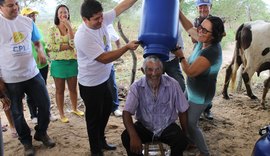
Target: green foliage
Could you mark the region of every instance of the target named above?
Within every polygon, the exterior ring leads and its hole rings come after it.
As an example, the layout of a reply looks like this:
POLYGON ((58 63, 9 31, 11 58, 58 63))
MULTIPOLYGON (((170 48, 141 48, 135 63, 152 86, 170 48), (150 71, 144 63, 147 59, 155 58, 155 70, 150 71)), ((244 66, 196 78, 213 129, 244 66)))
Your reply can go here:
POLYGON ((236 30, 230 29, 224 31, 226 31, 226 36, 223 37, 221 44, 223 48, 230 43, 235 40, 235 34, 236 30))
POLYGON ((268 16, 269 12, 269 10, 265 4, 262 0, 215 0, 214 2, 213 0, 212 14, 221 17, 225 19, 226 23, 229 23, 231 26, 237 24, 235 25, 239 25, 242 23, 247 21, 260 19, 263 20, 269 20, 270 17, 268 16))

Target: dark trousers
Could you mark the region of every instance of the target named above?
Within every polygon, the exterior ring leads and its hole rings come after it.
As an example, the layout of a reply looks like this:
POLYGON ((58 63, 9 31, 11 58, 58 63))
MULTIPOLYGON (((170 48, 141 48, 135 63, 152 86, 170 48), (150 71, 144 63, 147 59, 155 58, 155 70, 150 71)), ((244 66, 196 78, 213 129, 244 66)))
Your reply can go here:
MULTIPOLYGON (((30 114, 31 119, 35 117, 37 117, 37 108, 35 104, 32 99, 28 96, 26 98, 30 114)), ((40 71, 40 73, 45 82, 46 85, 47 83, 47 78, 49 65, 46 66, 41 69, 39 69, 40 71)))
POLYGON ((112 98, 111 93, 108 87, 107 81, 99 85, 91 87, 84 86, 80 84, 79 85, 80 94, 82 99, 83 99, 85 106, 86 109, 85 114, 87 129, 89 140, 91 151, 93 154, 101 152, 101 146, 102 144, 105 140, 105 128, 107 124, 111 112, 112 104, 112 98))
MULTIPOLYGON (((187 139, 180 127, 175 123, 170 124, 162 133, 160 136, 161 137, 155 137, 154 140, 153 140, 153 136, 154 134, 143 126, 140 122, 136 122, 134 125, 137 133, 143 143, 152 142, 150 141, 159 141, 166 144, 170 146, 171 150, 171 156, 181 156, 183 155, 183 151, 185 150, 188 143, 187 139)), ((121 135, 122 143, 124 146, 127 152, 128 156, 141 156, 144 154, 136 154, 131 152, 130 149, 130 138, 128 133, 126 129, 121 135)))
POLYGON ((32 144, 32 142, 31 131, 26 122, 24 117, 23 110, 22 98, 24 94, 25 94, 31 98, 34 102, 39 111, 38 112, 38 125, 36 125, 35 129, 38 134, 42 135, 46 134, 49 122, 50 122, 49 117, 50 113, 49 111, 50 105, 50 101, 47 89, 44 81, 40 73, 31 79, 26 81, 15 83, 6 83, 6 85, 8 92, 9 97, 11 101, 11 111, 15 126, 17 132, 19 136, 19 140, 20 140, 22 144, 32 144))
POLYGON ((165 73, 176 80, 177 80, 183 92, 185 91, 185 80, 180 67, 179 62, 179 60, 176 56, 176 58, 172 60, 167 62, 163 62, 164 70, 165 73))

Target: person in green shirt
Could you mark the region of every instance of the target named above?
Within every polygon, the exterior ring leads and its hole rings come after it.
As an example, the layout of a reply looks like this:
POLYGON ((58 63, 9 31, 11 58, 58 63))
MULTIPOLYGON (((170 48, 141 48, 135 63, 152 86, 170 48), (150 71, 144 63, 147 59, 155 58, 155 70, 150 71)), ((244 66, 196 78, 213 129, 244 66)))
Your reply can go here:
MULTIPOLYGON (((42 44, 45 53, 47 58, 47 62, 42 64, 39 61, 37 57, 37 52, 35 47, 33 43, 32 44, 32 53, 35 60, 36 60, 37 66, 46 84, 47 84, 47 80, 49 65, 48 56, 47 51, 48 51, 46 47, 46 42, 45 44, 44 39, 42 34, 40 30, 39 31, 41 35, 40 43, 42 44)), ((36 106, 30 103, 34 103, 33 102, 31 98, 27 97, 27 103, 29 108, 30 114, 31 119, 32 123, 37 124, 37 107, 34 107, 36 106)), ((26 7, 21 10, 21 14, 30 18, 35 22, 36 22, 36 17, 38 13, 38 11, 36 11, 28 7, 26 7)), ((54 121, 57 119, 52 116, 50 116, 50 120, 53 121, 54 121)))

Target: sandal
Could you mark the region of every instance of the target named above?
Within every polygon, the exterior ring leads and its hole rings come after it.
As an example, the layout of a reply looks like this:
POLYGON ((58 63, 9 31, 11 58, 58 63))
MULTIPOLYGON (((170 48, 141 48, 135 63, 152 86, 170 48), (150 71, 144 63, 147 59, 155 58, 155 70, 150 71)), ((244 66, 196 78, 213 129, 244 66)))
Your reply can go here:
POLYGON ((64 123, 68 123, 69 121, 70 120, 66 117, 62 117, 64 118, 60 118, 61 122, 64 123))
POLYGON ((84 112, 78 110, 74 111, 75 110, 71 111, 73 113, 79 116, 83 116, 84 114, 84 112))

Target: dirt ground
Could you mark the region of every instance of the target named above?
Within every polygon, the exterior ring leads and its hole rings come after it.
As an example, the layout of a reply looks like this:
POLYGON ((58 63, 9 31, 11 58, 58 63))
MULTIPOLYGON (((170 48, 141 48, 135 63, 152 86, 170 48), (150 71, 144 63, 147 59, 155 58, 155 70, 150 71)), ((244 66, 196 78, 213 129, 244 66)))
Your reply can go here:
MULTIPOLYGON (((233 45, 228 48, 223 51, 223 67, 219 75, 218 82, 218 90, 213 102, 213 106, 212 110, 214 115, 214 120, 211 121, 204 119, 200 121, 200 125, 211 153, 214 156, 246 156, 251 155, 252 150, 256 141, 259 137, 258 130, 266 125, 270 124, 270 97, 268 93, 267 99, 266 110, 262 109, 259 100, 252 100, 247 97, 244 89, 238 93, 231 93, 231 100, 222 99, 221 90, 224 79, 225 68, 228 64, 231 58, 233 45)), ((70 121, 69 123, 64 124, 59 121, 51 122, 49 126, 48 133, 57 143, 55 147, 51 149, 48 149, 39 142, 33 140, 33 144, 36 150, 36 156, 63 156, 67 155, 72 156, 82 156, 90 155, 89 145, 86 130, 85 119, 74 115, 70 113, 70 102, 68 97, 68 93, 66 93, 65 100, 66 107, 65 112, 70 121)), ((117 151, 106 151, 104 156, 122 156, 127 155, 121 142, 120 136, 124 128, 122 119, 111 115, 106 131, 106 135, 109 143, 113 143, 117 145, 117 151)), ((11 135, 10 130, 3 133, 4 147, 5 156, 23 155, 24 150, 17 138, 12 138, 11 135)), ((48 88, 51 99, 52 107, 51 111, 53 115, 59 117, 55 102, 54 93, 54 87, 53 82, 50 77, 48 88)), ((254 82, 253 87, 254 94, 260 98, 262 94, 262 81, 254 82)), ((34 125, 30 122, 28 109, 25 105, 25 117, 30 127, 33 129, 34 125)), ((196 150, 195 150, 185 152, 185 156, 195 156, 199 152, 196 150)), ((1 112, 2 124, 7 124, 7 120, 2 111, 1 112)), ((83 104, 81 99, 79 99, 80 110, 84 110, 83 104)), ((124 69, 117 68, 117 74, 122 71, 125 71, 124 67, 119 66, 124 69)), ((126 55, 123 57, 125 61, 131 56, 126 55)), ((121 101, 121 105, 120 109, 123 109, 124 101, 121 101)), ((262 75, 266 77, 268 73, 262 75)), ((32 135, 34 134, 34 130, 32 130, 32 135)))

